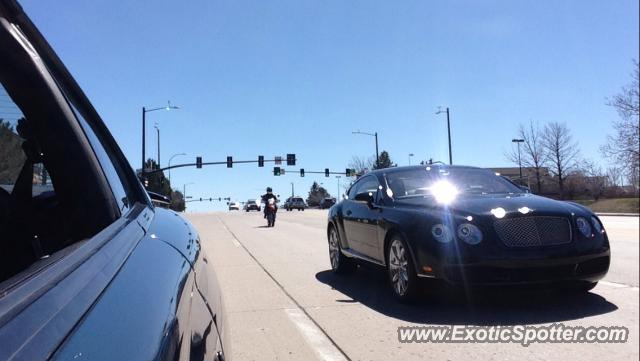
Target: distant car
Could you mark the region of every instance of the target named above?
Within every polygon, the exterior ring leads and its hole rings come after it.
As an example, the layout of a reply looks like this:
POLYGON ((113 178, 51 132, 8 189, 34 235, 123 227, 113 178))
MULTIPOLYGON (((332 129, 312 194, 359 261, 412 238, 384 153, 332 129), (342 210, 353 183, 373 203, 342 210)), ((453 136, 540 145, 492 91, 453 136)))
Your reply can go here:
POLYGON ((335 204, 336 204, 336 199, 334 198, 325 198, 320 201, 319 206, 321 209, 325 209, 330 208, 335 204))
POLYGON ((240 210, 241 208, 241 206, 239 202, 230 202, 228 206, 229 211, 234 210, 240 210))
POLYGON ((527 193, 512 183, 487 170, 473 167, 439 165, 430 166, 399 167, 370 172, 351 186, 344 201, 331 208, 327 230, 330 259, 333 271, 339 273, 355 271, 356 262, 365 262, 382 266, 388 273, 389 282, 395 296, 402 301, 412 297, 420 286, 418 278, 427 278, 440 280, 469 290, 472 286, 493 285, 528 285, 541 284, 564 291, 585 292, 593 288, 607 273, 610 263, 610 250, 608 237, 599 218, 589 209, 578 204, 558 201, 527 193))
POLYGON ((245 211, 248 212, 252 210, 258 211, 262 211, 261 210, 260 202, 259 204, 256 199, 250 199, 245 203, 244 208, 245 211))
MULTIPOLYGON (((148 194, 100 116, 54 51, 15 0, 0 0, 0 169, 0 333, 0 360, 70 360, 74 359, 151 360, 223 360, 226 329, 222 294, 197 231, 187 219, 173 211, 154 206, 152 202, 166 205, 168 199, 158 194, 148 194)), ((79 44, 71 44, 71 49, 80 50, 79 44)))
POLYGON ((286 200, 286 201, 283 207, 284 208, 288 211, 293 211, 291 210, 296 209, 299 211, 304 211, 307 207, 307 206, 303 199, 299 197, 291 197, 286 200))

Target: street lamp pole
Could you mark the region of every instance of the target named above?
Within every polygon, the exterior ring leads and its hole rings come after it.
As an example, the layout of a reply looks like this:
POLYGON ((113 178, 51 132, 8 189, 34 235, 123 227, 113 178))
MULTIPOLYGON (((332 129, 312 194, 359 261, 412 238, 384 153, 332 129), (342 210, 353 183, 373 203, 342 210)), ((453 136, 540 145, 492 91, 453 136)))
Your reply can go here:
POLYGON ((291 182, 291 193, 292 191, 291 195, 292 199, 295 195, 294 192, 294 184, 295 183, 291 182))
POLYGON ((448 141, 449 153, 449 160, 450 166, 452 163, 452 151, 451 138, 450 119, 450 112, 449 107, 446 107, 446 111, 439 110, 435 113, 437 114, 441 114, 440 113, 446 112, 447 118, 448 141))
POLYGON ((526 140, 522 139, 512 139, 513 144, 514 143, 517 143, 518 153, 519 172, 520 179, 521 181, 523 176, 522 173, 521 153, 520 151, 520 144, 524 142, 526 140))
POLYGON ((415 154, 411 153, 408 155, 409 159, 409 165, 411 165, 411 159, 414 155, 415 154))
POLYGON ((161 168, 160 163, 160 130, 157 124, 153 127, 156 129, 157 133, 157 166, 159 170, 161 168))
POLYGON ((354 134, 359 134, 373 136, 375 139, 376 156, 376 160, 375 165, 376 163, 376 168, 379 168, 379 156, 378 137, 378 133, 376 132, 372 133, 362 132, 358 130, 351 133, 354 134))
POLYGON ((168 101, 167 106, 163 107, 159 107, 150 109, 146 109, 146 107, 142 106, 142 160, 141 175, 144 175, 145 171, 146 155, 146 113, 155 111, 160 110, 167 110, 167 111, 180 109, 178 108, 180 107, 171 105, 170 101, 168 101))
POLYGON ((376 131, 374 134, 375 138, 376 150, 376 168, 378 168, 379 170, 380 165, 378 145, 378 134, 376 131))
POLYGON ((171 180, 171 171, 170 166, 171 168, 171 162, 174 157, 179 156, 184 156, 187 154, 185 153, 178 153, 173 155, 169 158, 168 165, 169 169, 168 170, 168 175, 169 183, 171 180))
POLYGON ((186 194, 186 186, 189 185, 195 184, 194 182, 190 182, 190 183, 183 184, 183 200, 184 198, 186 202, 187 197, 186 194))
POLYGON ((340 188, 341 190, 340 182, 341 176, 335 176, 336 180, 337 178, 338 192, 336 196, 336 201, 339 201, 340 197, 340 188))

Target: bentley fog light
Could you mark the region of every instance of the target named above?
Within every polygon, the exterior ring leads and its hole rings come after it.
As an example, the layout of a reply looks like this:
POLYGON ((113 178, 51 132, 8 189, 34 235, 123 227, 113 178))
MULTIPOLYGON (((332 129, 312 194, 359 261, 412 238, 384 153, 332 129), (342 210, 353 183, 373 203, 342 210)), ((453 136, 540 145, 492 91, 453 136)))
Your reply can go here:
POLYGON ((591 227, 586 219, 582 217, 579 217, 576 219, 576 223, 581 233, 586 237, 591 237, 592 233, 591 227))
POLYGON ((431 232, 432 236, 439 242, 444 243, 450 242, 453 238, 451 232, 448 227, 445 226, 441 224, 437 224, 432 227, 431 232))
POLYGON ((476 226, 469 223, 465 223, 458 226, 458 235, 459 239, 460 239, 466 243, 471 245, 475 245, 481 242, 483 237, 481 230, 476 226))

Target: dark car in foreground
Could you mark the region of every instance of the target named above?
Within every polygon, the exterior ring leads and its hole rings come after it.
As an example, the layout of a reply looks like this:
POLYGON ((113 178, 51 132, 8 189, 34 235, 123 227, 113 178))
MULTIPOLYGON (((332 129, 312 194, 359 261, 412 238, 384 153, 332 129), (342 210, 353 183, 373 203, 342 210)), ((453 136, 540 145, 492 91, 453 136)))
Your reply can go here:
POLYGON ((0 100, 2 114, 0 124, 0 296, 0 360, 223 360, 226 328, 221 296, 215 276, 201 247, 198 233, 190 223, 177 213, 154 205, 95 109, 43 37, 14 0, 0 0, 0 100))
POLYGON ((609 240, 602 224, 596 215, 581 205, 558 201, 526 193, 514 184, 487 170, 473 167, 435 165, 427 166, 400 167, 374 171, 362 177, 349 188, 346 199, 330 209, 327 230, 330 260, 334 273, 354 272, 358 261, 378 265, 386 268, 394 295, 401 300, 412 298, 420 286, 418 280, 422 278, 442 280, 451 285, 466 287, 492 285, 530 285, 539 284, 579 291, 589 291, 607 273, 610 262, 609 240))

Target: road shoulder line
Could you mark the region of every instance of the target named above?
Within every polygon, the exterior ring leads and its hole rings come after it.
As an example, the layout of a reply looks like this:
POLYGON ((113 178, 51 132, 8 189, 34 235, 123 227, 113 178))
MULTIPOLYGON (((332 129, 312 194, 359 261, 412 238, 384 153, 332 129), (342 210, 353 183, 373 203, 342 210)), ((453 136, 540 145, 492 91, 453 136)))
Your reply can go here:
POLYGON ((244 251, 248 254, 273 282, 277 285, 287 298, 289 298, 297 308, 285 309, 285 312, 292 322, 298 329, 311 348, 324 360, 351 360, 346 354, 326 332, 291 295, 283 286, 255 257, 240 241, 236 235, 227 225, 222 218, 217 215, 215 216, 225 229, 233 238, 244 251))

